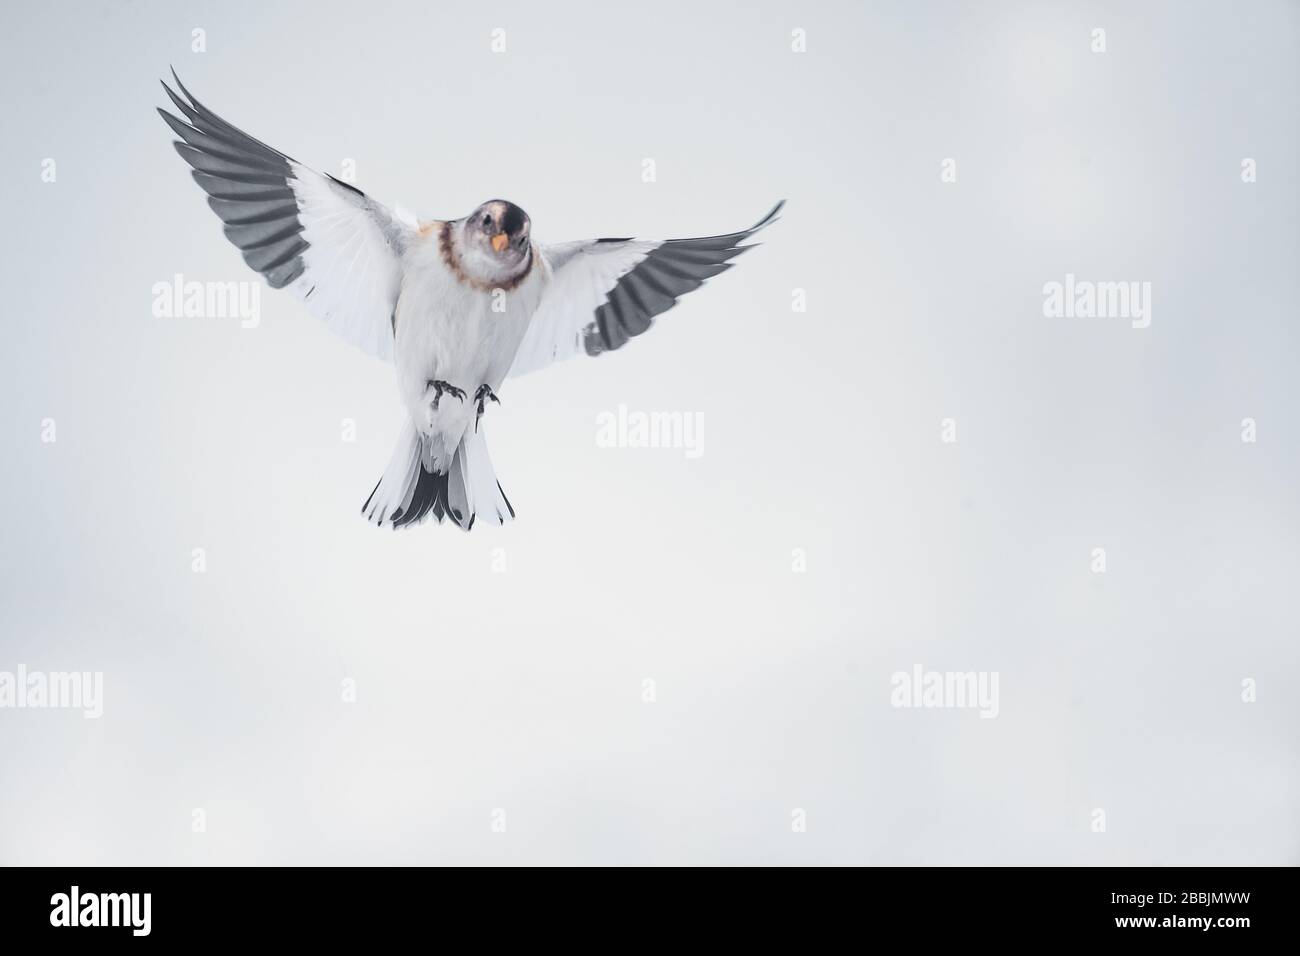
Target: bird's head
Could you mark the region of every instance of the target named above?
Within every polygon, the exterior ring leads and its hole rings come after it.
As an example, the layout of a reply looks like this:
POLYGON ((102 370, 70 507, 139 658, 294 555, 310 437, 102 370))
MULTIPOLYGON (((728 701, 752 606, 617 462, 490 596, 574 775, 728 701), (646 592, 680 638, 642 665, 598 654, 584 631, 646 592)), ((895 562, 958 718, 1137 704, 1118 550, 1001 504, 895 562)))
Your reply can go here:
POLYGON ((530 263, 530 219, 520 207, 508 201, 496 199, 483 203, 461 222, 458 251, 464 270, 475 280, 489 284, 508 281, 525 271, 530 263))

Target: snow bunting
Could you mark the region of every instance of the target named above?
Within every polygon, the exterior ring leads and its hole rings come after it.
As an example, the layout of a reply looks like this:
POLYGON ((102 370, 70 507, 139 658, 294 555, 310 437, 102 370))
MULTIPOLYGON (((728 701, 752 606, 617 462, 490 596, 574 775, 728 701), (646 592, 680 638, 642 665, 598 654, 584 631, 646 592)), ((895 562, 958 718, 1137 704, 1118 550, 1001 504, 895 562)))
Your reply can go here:
POLYGON ((503 524, 515 517, 488 456, 481 418, 505 380, 579 353, 594 355, 617 349, 646 330, 683 295, 724 270, 749 247, 741 243, 777 218, 782 202, 750 229, 714 237, 676 240, 600 239, 543 245, 533 242, 528 214, 512 202, 492 199, 461 219, 421 221, 401 217, 346 182, 316 172, 237 129, 198 102, 172 73, 180 93, 162 85, 184 120, 160 108, 159 113, 180 139, 174 144, 246 262, 274 288, 287 288, 334 331, 364 350, 395 365, 405 416, 398 448, 361 511, 373 524, 399 527, 415 524, 430 515, 469 530, 477 521, 503 524))

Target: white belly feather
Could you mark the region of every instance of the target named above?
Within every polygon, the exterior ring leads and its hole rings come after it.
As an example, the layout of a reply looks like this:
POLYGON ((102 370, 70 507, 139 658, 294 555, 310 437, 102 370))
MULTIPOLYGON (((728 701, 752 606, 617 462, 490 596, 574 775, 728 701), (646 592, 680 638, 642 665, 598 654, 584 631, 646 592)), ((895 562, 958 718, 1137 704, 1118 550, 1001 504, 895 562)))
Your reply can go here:
POLYGON ((444 264, 434 241, 422 243, 409 251, 405 278, 395 310, 395 356, 400 396, 419 431, 427 440, 426 463, 441 471, 446 469, 466 428, 474 426, 476 410, 473 394, 484 383, 495 392, 501 387, 545 284, 544 263, 539 260, 525 280, 512 291, 481 291, 460 280, 444 264), (434 391, 427 386, 429 381, 442 381, 465 392, 464 401, 444 392, 435 411, 432 406, 434 391))

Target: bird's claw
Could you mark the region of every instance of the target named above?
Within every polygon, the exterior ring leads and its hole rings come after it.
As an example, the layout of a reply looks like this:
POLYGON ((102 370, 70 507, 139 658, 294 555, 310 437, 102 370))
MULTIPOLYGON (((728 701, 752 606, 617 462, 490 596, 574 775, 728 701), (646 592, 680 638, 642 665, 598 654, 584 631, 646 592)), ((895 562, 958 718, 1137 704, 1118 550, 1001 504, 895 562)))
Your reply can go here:
POLYGON ((435 394, 432 403, 432 407, 434 411, 438 410, 441 398, 444 393, 448 394, 464 402, 466 395, 464 391, 446 382, 439 380, 428 380, 426 383, 426 389, 433 389, 435 394))
POLYGON ((486 400, 490 400, 495 403, 500 404, 500 400, 487 384, 482 384, 476 391, 474 399, 477 404, 477 408, 475 422, 475 430, 477 433, 479 420, 484 412, 486 400))

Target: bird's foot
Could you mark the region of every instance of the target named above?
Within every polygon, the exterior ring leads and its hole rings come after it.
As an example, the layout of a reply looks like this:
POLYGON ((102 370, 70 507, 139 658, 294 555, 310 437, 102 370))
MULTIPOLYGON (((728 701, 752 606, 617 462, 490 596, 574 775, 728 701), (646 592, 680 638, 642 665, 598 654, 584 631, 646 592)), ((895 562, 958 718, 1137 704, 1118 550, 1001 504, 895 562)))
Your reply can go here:
POLYGON ((489 400, 500 405, 499 399, 487 384, 482 384, 476 391, 474 399, 477 404, 477 408, 475 422, 475 431, 477 432, 479 420, 484 412, 485 408, 485 402, 489 400))
POLYGON ((448 394, 464 402, 466 395, 464 391, 450 384, 440 380, 428 380, 425 388, 434 390, 434 397, 432 403, 432 408, 435 412, 438 410, 441 399, 444 393, 448 394))

